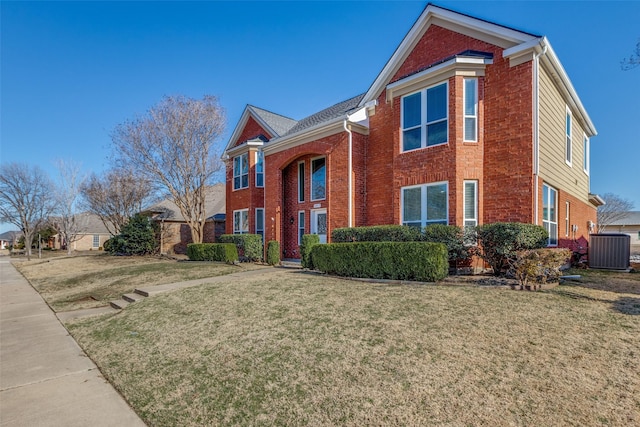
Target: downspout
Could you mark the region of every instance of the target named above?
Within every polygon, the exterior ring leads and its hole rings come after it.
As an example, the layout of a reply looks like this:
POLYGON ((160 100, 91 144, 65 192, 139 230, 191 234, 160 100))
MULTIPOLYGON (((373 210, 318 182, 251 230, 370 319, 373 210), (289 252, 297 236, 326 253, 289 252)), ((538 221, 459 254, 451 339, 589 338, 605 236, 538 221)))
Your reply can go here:
MULTIPOLYGON (((534 207, 534 224, 539 226, 539 146, 539 69, 539 57, 545 54, 547 50, 547 46, 545 42, 543 49, 540 53, 534 55, 534 71, 533 75, 534 97, 533 105, 534 123, 534 145, 533 150, 534 166, 534 186, 535 190, 534 207)), ((544 43, 544 38, 541 42, 544 43)))
POLYGON ((348 126, 348 118, 344 120, 343 125, 345 130, 348 134, 348 198, 348 227, 353 227, 352 215, 353 205, 353 192, 352 183, 353 179, 352 172, 352 147, 353 143, 352 138, 352 132, 348 126))

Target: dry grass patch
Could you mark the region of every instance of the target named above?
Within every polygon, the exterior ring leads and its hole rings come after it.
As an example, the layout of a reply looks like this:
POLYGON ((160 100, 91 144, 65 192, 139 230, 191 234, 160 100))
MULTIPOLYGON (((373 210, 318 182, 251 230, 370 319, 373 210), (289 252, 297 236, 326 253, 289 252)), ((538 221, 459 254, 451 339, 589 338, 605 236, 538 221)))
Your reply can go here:
POLYGON ((556 292, 527 292, 459 286, 392 286, 349 281, 283 270, 272 270, 264 275, 241 281, 205 285, 144 300, 114 316, 80 320, 68 325, 74 336, 147 423, 154 426, 193 425, 491 425, 640 425, 640 316, 618 311, 609 300, 568 296, 575 287, 559 286, 556 292))
POLYGON ((56 312, 104 306, 111 300, 120 298, 122 294, 132 292, 136 287, 149 286, 222 275, 254 268, 253 264, 245 264, 238 266, 207 262, 183 262, 157 257, 116 257, 105 254, 95 255, 50 258, 46 260, 14 261, 14 265, 31 283, 56 312))

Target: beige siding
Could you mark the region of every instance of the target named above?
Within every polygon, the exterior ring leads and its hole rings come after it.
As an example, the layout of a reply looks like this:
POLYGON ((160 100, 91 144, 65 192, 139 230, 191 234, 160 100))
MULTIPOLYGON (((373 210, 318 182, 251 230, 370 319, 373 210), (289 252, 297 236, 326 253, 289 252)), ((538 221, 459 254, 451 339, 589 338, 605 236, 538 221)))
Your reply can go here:
POLYGON ((540 175, 543 180, 553 186, 572 195, 580 200, 588 203, 589 179, 583 168, 584 154, 583 143, 584 133, 582 125, 578 121, 572 111, 572 166, 568 165, 565 160, 565 119, 567 104, 557 89, 547 71, 541 66, 540 71, 540 123, 539 130, 540 152, 540 175))
POLYGON ((76 241, 71 244, 73 250, 83 251, 90 250, 102 250, 102 247, 105 241, 111 237, 110 235, 96 233, 99 237, 99 246, 94 248, 93 241, 93 234, 89 234, 83 235, 76 241))

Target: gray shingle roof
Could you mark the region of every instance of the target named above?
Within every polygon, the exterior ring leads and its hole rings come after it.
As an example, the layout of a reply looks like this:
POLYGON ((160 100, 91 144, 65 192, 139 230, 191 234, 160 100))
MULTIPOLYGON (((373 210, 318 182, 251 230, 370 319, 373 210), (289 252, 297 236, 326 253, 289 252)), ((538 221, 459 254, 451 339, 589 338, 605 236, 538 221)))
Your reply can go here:
MULTIPOLYGON (((205 213, 207 219, 226 212, 226 192, 224 183, 219 183, 206 188, 205 201, 205 213)), ((166 199, 144 210, 143 213, 154 213, 159 215, 156 218, 172 221, 176 221, 181 222, 185 221, 178 207, 170 199, 166 199)))
POLYGON ((297 121, 293 119, 268 111, 252 105, 248 105, 248 108, 250 108, 254 114, 258 116, 277 134, 272 137, 278 137, 283 135, 296 125, 297 121))
POLYGON ((636 226, 640 225, 640 211, 630 211, 626 217, 613 222, 609 225, 616 226, 636 226))
POLYGON ((357 107, 364 94, 359 95, 336 104, 321 111, 311 115, 297 122, 297 124, 290 129, 284 136, 293 134, 304 130, 313 127, 340 117, 357 107))

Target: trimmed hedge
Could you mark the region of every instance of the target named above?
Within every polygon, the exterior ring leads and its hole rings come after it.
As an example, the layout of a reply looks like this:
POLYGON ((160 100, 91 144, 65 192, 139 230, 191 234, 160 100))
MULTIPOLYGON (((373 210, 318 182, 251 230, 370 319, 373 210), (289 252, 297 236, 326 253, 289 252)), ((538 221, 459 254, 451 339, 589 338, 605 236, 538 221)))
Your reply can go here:
POLYGON ((263 249, 262 236, 258 234, 226 234, 220 236, 219 241, 221 243, 232 243, 236 245, 240 261, 244 262, 248 261, 253 262, 258 261, 262 261, 263 257, 263 249))
POLYGON ((319 245, 320 241, 318 235, 314 234, 304 234, 302 237, 301 246, 300 244, 301 266, 304 268, 313 269, 314 266, 311 254, 314 246, 319 245))
POLYGON ((226 262, 231 264, 239 260, 236 244, 230 243, 209 243, 193 244, 187 244, 187 255, 191 261, 219 261, 226 262))
POLYGON ((482 249, 480 255, 492 268, 495 275, 500 275, 509 265, 509 261, 513 259, 518 251, 543 248, 547 246, 548 234, 544 227, 536 225, 523 223, 493 223, 476 227, 478 243, 482 249))
POLYGON ((421 281, 431 282, 440 280, 446 277, 448 272, 448 261, 447 250, 444 244, 427 242, 355 242, 353 243, 336 243, 313 246, 312 253, 313 264, 316 269, 326 273, 342 276, 351 277, 421 281))
POLYGON ((449 260, 453 262, 465 260, 471 258, 474 247, 467 242, 469 239, 464 230, 458 226, 438 224, 427 225, 423 230, 423 238, 425 242, 441 243, 445 245, 447 249, 449 260))
POLYGON ((380 226, 371 226, 344 228, 338 228, 332 231, 332 243, 353 242, 366 242, 389 241, 399 242, 414 241, 419 241, 424 240, 420 228, 398 225, 382 225, 380 226))
POLYGON ((267 263, 270 265, 280 265, 280 242, 272 240, 268 242, 267 249, 267 263))

